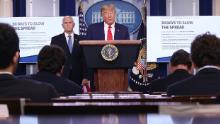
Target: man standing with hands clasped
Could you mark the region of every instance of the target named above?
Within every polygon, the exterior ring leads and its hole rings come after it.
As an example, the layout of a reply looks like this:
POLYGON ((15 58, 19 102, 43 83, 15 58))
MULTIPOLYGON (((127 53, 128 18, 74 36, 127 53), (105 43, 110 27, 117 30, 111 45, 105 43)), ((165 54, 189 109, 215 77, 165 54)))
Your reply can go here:
POLYGON ((62 26, 64 30, 64 32, 63 33, 53 37, 52 36, 51 45, 57 45, 61 47, 64 51, 67 57, 67 61, 65 62, 64 69, 62 76, 65 77, 66 77, 80 85, 84 84, 88 84, 89 80, 87 78, 87 74, 86 65, 84 61, 83 52, 81 47, 79 44, 80 39, 79 35, 75 34, 73 30, 73 29, 75 25, 73 18, 70 16, 65 16, 63 19, 62 26))

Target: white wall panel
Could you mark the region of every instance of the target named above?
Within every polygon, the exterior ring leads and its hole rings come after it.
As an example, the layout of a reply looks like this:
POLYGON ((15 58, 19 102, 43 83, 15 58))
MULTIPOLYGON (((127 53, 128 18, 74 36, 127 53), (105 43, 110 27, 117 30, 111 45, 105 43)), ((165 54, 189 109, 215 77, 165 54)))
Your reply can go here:
POLYGON ((59 0, 27 0, 26 5, 26 15, 29 16, 35 16, 42 17, 49 16, 47 17, 52 16, 59 16, 59 0))
POLYGON ((167 16, 188 16, 199 15, 199 0, 167 0, 167 8, 166 6, 167 12, 167 16))
POLYGON ((218 16, 220 15, 220 0, 213 0, 213 15, 218 16))
POLYGON ((13 15, 13 7, 12 0, 0 0, 0 17, 12 17, 13 15))

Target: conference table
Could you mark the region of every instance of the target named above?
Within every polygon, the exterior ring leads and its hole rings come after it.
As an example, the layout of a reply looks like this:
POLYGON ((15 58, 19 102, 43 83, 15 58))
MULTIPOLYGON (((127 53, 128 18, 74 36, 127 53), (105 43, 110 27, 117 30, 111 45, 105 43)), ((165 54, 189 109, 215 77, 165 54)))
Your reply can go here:
MULTIPOLYGON (((215 111, 214 113, 208 113, 204 111, 203 112, 195 113, 192 114, 188 113, 183 114, 185 112, 183 111, 182 110, 182 114, 173 113, 174 114, 156 113, 140 113, 126 114, 120 113, 116 114, 116 113, 95 114, 88 115, 90 114, 82 115, 30 115, 21 115, 5 117, 6 118, 2 117, 0 119, 0 123, 3 124, 219 124, 220 120, 220 113, 215 111)), ((219 106, 218 106, 213 107, 219 110, 219 106)))
MULTIPOLYGON (((20 105, 15 104, 22 109, 20 114, 9 114, 6 116, 1 116, 2 114, 0 112, 0 123, 9 124, 13 123, 22 124, 80 124, 148 124, 194 124, 207 123, 216 124, 220 122, 220 105, 215 103, 216 97, 214 96, 177 96, 155 95, 136 93, 125 93, 127 92, 119 93, 106 93, 96 93, 78 94, 74 96, 68 96, 56 98, 49 102, 38 103, 32 102, 29 100, 25 101, 23 100, 19 100, 20 105)), ((0 104, 4 104, 7 99, 5 100, 0 100, 0 104)), ((7 105, 14 106, 13 102, 7 105)), ((13 107, 10 109, 15 110, 13 107)))
POLYGON ((62 96, 58 98, 53 99, 52 101, 55 102, 180 102, 193 103, 208 104, 215 103, 216 101, 216 97, 214 96, 191 96, 168 96, 165 94, 159 94, 155 95, 149 94, 145 94, 137 92, 103 92, 98 92, 96 93, 78 94, 77 94, 73 96, 62 96))

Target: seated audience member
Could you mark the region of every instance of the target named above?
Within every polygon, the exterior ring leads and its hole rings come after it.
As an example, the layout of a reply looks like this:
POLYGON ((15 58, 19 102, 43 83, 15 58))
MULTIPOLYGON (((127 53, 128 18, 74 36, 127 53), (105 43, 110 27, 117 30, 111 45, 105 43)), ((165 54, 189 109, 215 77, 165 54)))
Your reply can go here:
POLYGON ((220 39, 216 37, 216 36, 209 33, 205 33, 207 34, 200 35, 195 38, 191 45, 191 56, 193 64, 196 70, 196 75, 184 80, 176 83, 169 86, 167 91, 168 95, 215 95, 219 93, 220 91, 220 39))
POLYGON ((44 46, 40 51, 38 57, 38 66, 39 72, 36 74, 30 75, 26 77, 32 79, 44 82, 46 82, 54 86, 60 95, 65 95, 65 96, 78 94, 82 93, 82 89, 79 85, 72 81, 63 77, 61 77, 64 66, 64 65, 66 58, 65 54, 63 50, 63 49, 58 46, 54 45, 50 45, 52 46, 44 46))
POLYGON ((149 87, 150 93, 155 92, 166 92, 167 88, 169 85, 181 80, 185 79, 193 75, 191 74, 192 70, 192 64, 191 60, 190 55, 189 53, 181 49, 173 53, 173 55, 171 57, 169 65, 169 70, 170 74, 165 78, 158 79, 153 81, 148 85, 149 87))
POLYGON ((16 77, 12 75, 15 72, 19 59, 20 54, 19 49, 19 39, 14 29, 10 26, 8 24, 0 23, 0 98, 29 98, 33 101, 48 101, 52 98, 57 96, 56 90, 51 85, 33 81, 22 79, 16 79, 16 77))

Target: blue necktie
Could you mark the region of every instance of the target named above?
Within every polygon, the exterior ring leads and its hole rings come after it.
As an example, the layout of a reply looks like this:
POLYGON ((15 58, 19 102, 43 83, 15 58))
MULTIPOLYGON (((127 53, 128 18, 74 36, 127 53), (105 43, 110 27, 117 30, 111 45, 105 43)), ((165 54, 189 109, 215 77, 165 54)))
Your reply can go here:
POLYGON ((68 37, 68 45, 70 53, 72 53, 72 49, 73 45, 72 42, 72 38, 70 34, 68 37))

